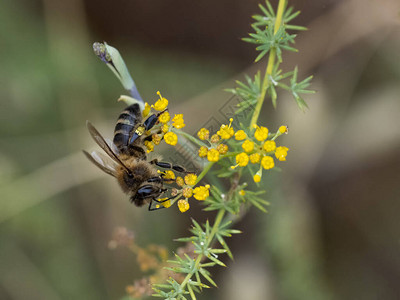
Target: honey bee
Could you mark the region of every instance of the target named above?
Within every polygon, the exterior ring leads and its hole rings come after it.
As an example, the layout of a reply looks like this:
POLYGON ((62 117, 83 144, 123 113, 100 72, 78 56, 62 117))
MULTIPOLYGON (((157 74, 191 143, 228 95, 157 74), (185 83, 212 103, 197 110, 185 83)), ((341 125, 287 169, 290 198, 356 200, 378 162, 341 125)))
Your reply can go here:
POLYGON ((160 195, 166 192, 167 188, 164 187, 164 183, 171 183, 169 178, 165 180, 163 172, 159 173, 156 166, 167 169, 171 169, 183 173, 189 173, 183 167, 166 162, 159 162, 157 158, 148 162, 144 142, 150 138, 145 133, 156 125, 159 117, 163 112, 150 115, 143 123, 142 113, 138 104, 132 104, 125 109, 120 115, 114 130, 114 136, 113 141, 106 141, 91 123, 87 121, 87 127, 93 139, 104 151, 109 156, 93 151, 90 155, 87 151, 83 151, 87 158, 99 168, 106 173, 116 178, 120 186, 125 193, 129 195, 131 202, 138 206, 149 204, 148 209, 153 210, 165 207, 161 205, 152 206, 153 201, 159 203, 166 201, 172 198, 159 199, 160 195))

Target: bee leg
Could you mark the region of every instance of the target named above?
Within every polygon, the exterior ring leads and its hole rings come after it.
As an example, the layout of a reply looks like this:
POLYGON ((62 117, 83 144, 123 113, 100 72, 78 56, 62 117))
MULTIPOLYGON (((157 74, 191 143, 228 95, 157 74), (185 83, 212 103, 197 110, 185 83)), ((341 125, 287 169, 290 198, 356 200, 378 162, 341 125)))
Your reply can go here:
POLYGON ((153 186, 149 184, 150 185, 144 185, 139 188, 135 196, 138 199, 154 198, 157 197, 162 193, 166 191, 167 191, 167 189, 163 189, 153 186))
POLYGON ((173 196, 162 200, 153 198, 153 202, 154 201, 158 203, 162 203, 174 198, 176 196, 173 196))
POLYGON ((163 179, 163 183, 170 184, 174 183, 176 181, 173 179, 163 179))
MULTIPOLYGON (((148 117, 143 123, 143 124, 138 127, 139 129, 140 127, 145 131, 147 131, 153 128, 156 123, 158 122, 159 116, 163 113, 169 109, 165 109, 165 110, 157 114, 153 114, 148 117)), ((143 132, 136 130, 132 135, 129 140, 129 145, 132 145, 136 140, 142 136, 144 132, 143 132)), ((142 140, 150 141, 152 140, 152 136, 150 135, 146 137, 142 140)))
POLYGON ((148 211, 152 211, 157 210, 161 208, 161 206, 159 207, 152 207, 152 205, 153 201, 152 200, 149 204, 148 209, 148 211))
POLYGON ((161 183, 163 182, 163 178, 160 176, 154 176, 156 177, 152 177, 147 180, 147 182, 154 182, 161 183))
POLYGON ((142 140, 144 141, 148 141, 148 142, 152 141, 152 137, 153 139, 152 135, 150 135, 146 137, 142 140))
MULTIPOLYGON (((151 182, 164 183, 170 183, 174 182, 174 179, 167 179, 163 178, 164 174, 159 175, 161 176, 152 177, 147 180, 147 182, 151 182)), ((163 190, 162 190, 163 192, 165 191, 163 190)))
POLYGON ((165 173, 161 173, 159 177, 156 177, 150 178, 147 180, 148 182, 155 181, 157 182, 170 184, 176 181, 174 180, 176 179, 168 178, 164 178, 165 174, 166 175, 165 173), (155 179, 158 178, 160 179, 155 179))
POLYGON ((177 165, 174 165, 170 163, 166 162, 160 162, 156 159, 153 160, 149 162, 152 164, 154 164, 158 166, 159 167, 166 169, 172 169, 175 171, 182 173, 195 173, 193 172, 187 171, 186 169, 181 166, 177 165))
MULTIPOLYGON (((152 207, 153 200, 154 201, 160 203, 165 202, 163 201, 161 202, 156 200, 156 199, 153 198, 153 199, 149 204, 148 210, 151 211, 153 211, 161 209, 166 208, 165 206, 161 205, 157 205, 154 207, 152 207)), ((168 199, 164 201, 170 200, 168 199)))
POLYGON ((154 127, 158 120, 160 115, 166 111, 168 110, 166 108, 165 110, 157 114, 153 114, 148 117, 143 124, 145 128, 146 132, 147 131, 154 127))

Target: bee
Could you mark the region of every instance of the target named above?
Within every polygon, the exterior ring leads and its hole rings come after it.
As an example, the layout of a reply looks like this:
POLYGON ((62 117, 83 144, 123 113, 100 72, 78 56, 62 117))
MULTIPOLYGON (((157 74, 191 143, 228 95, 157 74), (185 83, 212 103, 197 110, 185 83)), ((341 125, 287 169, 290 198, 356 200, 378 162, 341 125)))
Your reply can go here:
POLYGON ((164 183, 171 183, 171 179, 165 179, 163 173, 158 172, 157 167, 168 169, 183 173, 190 173, 182 167, 178 165, 174 165, 168 162, 161 162, 157 159, 149 160, 148 162, 144 142, 152 137, 145 134, 157 124, 159 117, 164 111, 157 114, 153 114, 143 121, 141 110, 139 105, 135 103, 129 106, 120 114, 114 130, 114 134, 113 141, 106 141, 93 125, 87 120, 87 127, 91 136, 94 140, 104 151, 108 156, 96 151, 90 153, 83 151, 87 158, 99 168, 106 173, 116 178, 120 186, 125 193, 129 195, 130 201, 139 207, 148 204, 148 210, 154 210, 165 207, 161 205, 152 206, 153 201, 159 203, 166 201, 173 198, 158 198, 168 190, 164 187, 164 183))

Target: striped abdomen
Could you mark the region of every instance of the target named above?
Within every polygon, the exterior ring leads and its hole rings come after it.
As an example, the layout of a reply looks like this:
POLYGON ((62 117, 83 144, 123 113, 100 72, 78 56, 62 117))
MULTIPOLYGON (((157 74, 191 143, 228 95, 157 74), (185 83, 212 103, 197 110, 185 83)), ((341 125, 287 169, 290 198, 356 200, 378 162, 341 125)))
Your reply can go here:
POLYGON ((129 142, 129 138, 136 125, 142 123, 142 117, 140 108, 138 104, 134 104, 127 107, 120 115, 116 124, 114 132, 114 137, 113 142, 117 147, 119 149, 125 148, 129 142))

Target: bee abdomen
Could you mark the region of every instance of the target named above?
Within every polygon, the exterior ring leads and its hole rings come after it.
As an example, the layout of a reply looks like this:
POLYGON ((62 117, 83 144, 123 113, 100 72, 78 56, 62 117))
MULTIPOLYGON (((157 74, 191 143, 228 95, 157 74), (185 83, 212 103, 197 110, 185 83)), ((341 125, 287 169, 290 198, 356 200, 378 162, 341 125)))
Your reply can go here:
POLYGON ((119 148, 124 147, 128 145, 130 135, 133 130, 138 123, 141 123, 142 119, 140 108, 138 104, 134 104, 127 107, 120 115, 114 130, 114 137, 113 141, 115 145, 119 148))

